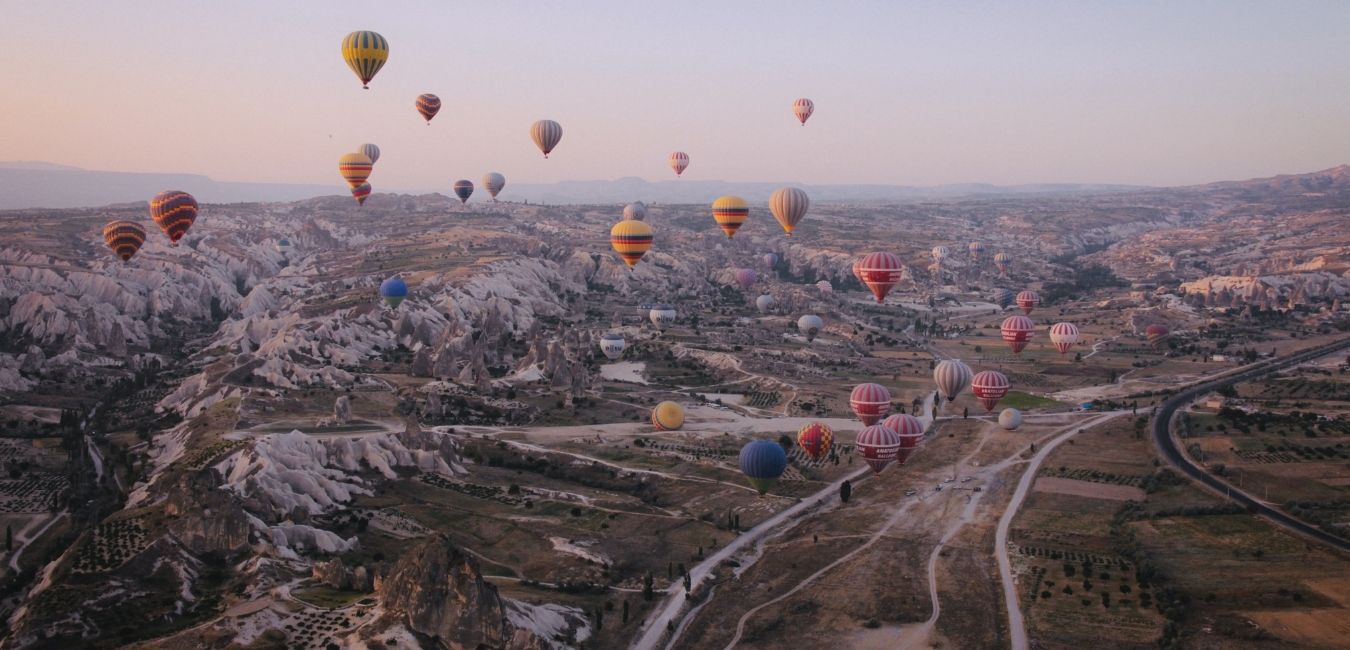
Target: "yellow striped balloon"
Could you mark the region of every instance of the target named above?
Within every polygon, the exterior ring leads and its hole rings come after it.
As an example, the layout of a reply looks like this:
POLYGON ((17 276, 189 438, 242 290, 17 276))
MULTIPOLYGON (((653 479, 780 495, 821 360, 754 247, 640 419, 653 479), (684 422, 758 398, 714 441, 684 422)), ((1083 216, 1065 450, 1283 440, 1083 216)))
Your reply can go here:
POLYGON ((366 181, 373 168, 373 164, 370 158, 361 153, 348 153, 340 157, 338 167, 340 173, 353 189, 366 181))
POLYGON ((562 136, 562 127, 555 120, 538 120, 531 126, 531 136, 534 142, 547 159, 549 153, 557 146, 562 136))
POLYGON ((368 89, 368 84, 387 61, 389 50, 389 45, 385 38, 373 31, 357 31, 349 34, 343 39, 342 48, 342 54, 345 61, 362 82, 364 88, 368 89))
POLYGON ((123 220, 116 220, 105 225, 103 229, 103 236, 107 245, 125 262, 129 261, 144 243, 146 236, 145 230, 135 222, 123 220))
POLYGON ((809 198, 803 190, 792 187, 785 187, 774 191, 770 197, 769 204, 771 212, 789 236, 806 213, 809 208, 809 198))
POLYGON ((653 427, 656 431, 671 431, 680 429, 684 422, 684 410, 678 403, 671 401, 662 401, 651 411, 651 420, 653 427))
POLYGON ((612 227, 610 235, 612 247, 630 268, 636 265, 646 252, 651 248, 653 240, 652 228, 643 222, 634 220, 625 220, 619 222, 612 227))
POLYGON ((744 223, 748 217, 749 207, 745 200, 736 196, 723 196, 716 199, 712 205, 712 211, 713 217, 719 226, 726 234, 729 240, 733 237, 735 233, 744 223))

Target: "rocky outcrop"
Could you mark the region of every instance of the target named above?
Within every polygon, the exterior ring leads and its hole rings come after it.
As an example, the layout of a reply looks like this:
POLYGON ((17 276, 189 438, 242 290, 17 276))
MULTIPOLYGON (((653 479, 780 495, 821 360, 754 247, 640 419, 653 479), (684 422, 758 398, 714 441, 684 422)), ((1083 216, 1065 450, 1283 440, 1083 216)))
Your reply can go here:
POLYGON ((343 395, 336 399, 334 407, 333 418, 334 422, 341 424, 347 423, 351 417, 351 402, 349 396, 343 395))
POLYGON ((194 553, 220 552, 228 556, 245 550, 249 546, 252 527, 248 516, 235 494, 218 489, 215 479, 210 472, 200 472, 183 476, 173 490, 169 490, 165 506, 169 532, 186 548, 194 553))
POLYGON ((470 650, 482 647, 512 650, 541 650, 552 647, 549 642, 528 630, 517 628, 508 621, 508 604, 499 595, 496 588, 484 580, 476 561, 453 545, 446 536, 437 534, 403 555, 377 588, 385 612, 412 631, 430 638, 441 647, 457 650, 470 650))
POLYGON ((374 580, 375 572, 364 566, 350 568, 340 559, 335 558, 334 560, 316 562, 312 569, 312 574, 314 578, 336 589, 349 591, 370 592, 374 590, 374 580))

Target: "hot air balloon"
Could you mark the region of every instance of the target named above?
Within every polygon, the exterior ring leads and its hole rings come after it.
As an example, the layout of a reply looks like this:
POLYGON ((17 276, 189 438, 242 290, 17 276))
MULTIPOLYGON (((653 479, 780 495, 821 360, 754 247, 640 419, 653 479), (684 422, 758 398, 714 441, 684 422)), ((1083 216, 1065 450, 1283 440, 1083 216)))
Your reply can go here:
POLYGON ((357 201, 358 205, 362 205, 372 192, 372 187, 370 183, 366 182, 363 182, 351 188, 351 193, 354 199, 357 201))
POLYGON ((1155 348, 1159 348, 1169 335, 1169 331, 1167 327, 1159 324, 1148 325, 1145 331, 1145 335, 1150 345, 1155 348))
POLYGON ((105 225, 102 232, 106 245, 126 263, 130 260, 144 243, 146 236, 145 230, 137 223, 125 220, 115 220, 105 225))
POLYGON ((274 244, 274 248, 278 253, 285 254, 289 253, 293 248, 293 246, 289 239, 285 238, 281 238, 274 244))
POLYGON ((859 266, 857 272, 863 281, 873 293, 877 303, 882 303, 888 292, 899 283, 903 269, 903 265, 897 256, 888 252, 873 252, 864 257, 859 266))
POLYGON ((975 261, 981 260, 985 251, 985 247, 983 243, 975 241, 977 242, 970 242, 968 249, 971 259, 975 261))
POLYGON ((933 376, 940 395, 951 402, 970 384, 973 373, 969 366, 958 360, 950 359, 941 361, 935 366, 933 376))
POLYGON ((949 256, 950 252, 948 247, 939 245, 932 248, 931 254, 935 262, 940 264, 949 256))
POLYGON ((793 112, 803 127, 814 110, 814 104, 810 99, 804 98, 798 98, 793 103, 793 112))
POLYGON ((916 448, 922 443, 924 436, 924 425, 917 417, 907 414, 894 414, 885 419, 882 423, 883 426, 897 433, 900 444, 896 459, 899 464, 903 465, 916 448))
POLYGON ((348 153, 340 157, 338 166, 341 176, 348 182, 349 186, 354 188, 367 180, 373 168, 372 161, 363 153, 348 153))
POLYGON ((803 190, 793 187, 786 187, 775 190, 771 195, 769 201, 770 211, 789 237, 808 210, 810 202, 807 194, 803 190))
POLYGON ((973 393, 987 412, 992 412, 996 405, 1009 391, 1010 383, 1007 377, 1001 372, 990 370, 985 370, 976 374, 971 381, 971 389, 973 393))
POLYGON ((797 443, 806 455, 815 462, 827 457, 831 449, 833 440, 833 431, 826 425, 819 422, 811 422, 802 427, 799 431, 797 438, 797 443))
POLYGON ((1060 354, 1064 354, 1075 344, 1080 340, 1080 332, 1078 327, 1072 323, 1064 322, 1053 324, 1049 331, 1049 337, 1052 343, 1060 354))
POLYGON ((441 106, 441 101, 438 96, 429 93, 425 93, 418 96, 415 101, 415 107, 418 112, 426 121, 429 127, 431 119, 439 112, 441 106))
POLYGON ((1040 302, 1040 297, 1034 292, 1029 290, 1025 290, 1017 294, 1015 301, 1017 305, 1024 313, 1029 315, 1040 302))
POLYGON ((669 165, 679 177, 682 173, 689 165, 690 160, 688 155, 683 152, 677 151, 670 154, 668 161, 669 165))
POLYGON ((464 179, 456 181, 453 185, 453 193, 460 199, 462 204, 465 204, 474 191, 474 187, 471 181, 464 179))
POLYGON ((772 309, 776 302, 775 298, 770 294, 762 294, 756 298, 756 307, 761 313, 765 313, 772 309))
POLYGON ((1022 413, 1018 410, 1014 408, 1006 408, 998 415, 998 422, 1000 426, 1006 430, 1012 431, 1017 429, 1021 426, 1023 419, 1022 413))
POLYGON ((501 173, 492 172, 484 175, 481 182, 483 186, 488 192, 495 203, 495 201, 500 191, 504 188, 506 181, 505 177, 501 173))
POLYGON ((994 303, 998 305, 1001 309, 1005 309, 1014 303, 1015 294, 1011 290, 1000 288, 995 291, 993 298, 994 303))
POLYGON ((179 191, 164 191, 155 195, 149 202, 149 211, 152 219, 170 239, 171 245, 176 245, 194 223, 199 211, 198 203, 192 195, 179 191))
POLYGON ((347 64, 359 78, 364 88, 368 89, 368 84, 387 61, 389 50, 388 42, 380 35, 372 31, 358 31, 348 34, 344 39, 342 45, 342 55, 347 64))
POLYGON ((863 429, 856 438, 855 445, 862 454, 865 461, 875 473, 879 473, 897 459, 901 443, 899 436, 896 432, 882 425, 870 425, 863 429))
POLYGON ((749 205, 744 199, 734 196, 721 196, 712 203, 712 215, 717 224, 726 234, 729 240, 733 237, 735 233, 744 223, 748 219, 749 205))
POLYGON ((684 422, 684 410, 678 403, 671 401, 662 401, 652 410, 651 417, 652 425, 656 431, 671 431, 680 429, 684 422))
POLYGON ((743 288, 747 289, 754 285, 758 278, 757 272, 752 269, 746 268, 739 268, 734 271, 733 276, 734 280, 743 288))
POLYGON ((850 406, 853 411, 864 424, 871 426, 883 418, 890 412, 891 404, 891 394, 884 386, 874 383, 863 383, 854 387, 850 395, 850 406))
POLYGON ((611 229, 610 237, 612 246, 630 269, 638 263, 642 257, 652 247, 653 237, 651 227, 640 221, 632 220, 624 220, 615 224, 611 229))
POLYGON ((853 261, 851 269, 853 275, 861 284, 866 284, 861 272, 861 267, 863 262, 863 258, 858 258, 853 261))
POLYGON ((807 314, 800 317, 797 322, 798 330, 804 335, 808 342, 812 342, 823 328, 824 324, 822 319, 816 315, 807 314))
POLYGON ((828 280, 822 280, 816 283, 817 289, 823 294, 831 294, 833 291, 833 286, 828 280))
POLYGON ((677 318, 677 312, 672 305, 664 304, 653 305, 648 314, 649 319, 658 329, 663 330, 670 325, 674 323, 677 318))
POLYGON ((385 301, 390 308, 397 308, 402 301, 407 297, 408 290, 406 283, 400 278, 396 276, 387 279, 382 282, 379 288, 379 294, 385 301))
POLYGON ((1000 252, 994 255, 993 260, 997 268, 1002 275, 1006 276, 1008 268, 1011 262, 1011 256, 1005 252, 1000 252))
POLYGON ((779 257, 776 253, 770 252, 762 255, 761 258, 765 265, 771 269, 775 267, 779 261, 779 257))
POLYGON ((380 150, 377 145, 370 143, 364 143, 355 152, 366 155, 371 161, 372 165, 378 162, 380 155, 380 150))
POLYGON ((739 467, 749 482, 762 496, 772 487, 786 470, 787 460, 786 454, 782 447, 775 442, 767 440, 755 440, 745 445, 739 453, 739 467))
POLYGON ((610 360, 616 360, 621 357, 626 346, 626 342, 623 336, 615 333, 609 333, 602 336, 599 343, 600 348, 603 354, 610 360))
POLYGON ((623 211, 623 218, 627 220, 644 221, 647 213, 646 205, 641 201, 627 204, 623 211))
POLYGON ((1034 324, 1028 317, 1021 315, 1014 315, 1005 319, 1001 325, 1001 337, 1007 343, 1014 354, 1020 354, 1034 334, 1034 324))
POLYGON ((538 120, 531 126, 531 137, 546 159, 551 151, 556 147, 562 136, 562 126, 553 120, 538 120))

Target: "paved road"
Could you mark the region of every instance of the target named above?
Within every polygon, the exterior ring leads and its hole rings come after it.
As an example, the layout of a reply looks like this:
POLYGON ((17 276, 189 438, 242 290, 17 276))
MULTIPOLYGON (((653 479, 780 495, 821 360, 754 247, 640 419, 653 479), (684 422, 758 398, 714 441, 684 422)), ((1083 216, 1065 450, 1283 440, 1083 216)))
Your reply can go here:
POLYGON ((1245 382, 1290 366, 1309 361, 1350 346, 1350 337, 1329 344, 1270 361, 1253 368, 1238 371, 1220 379, 1196 385, 1181 392, 1163 403, 1159 408, 1154 421, 1152 435, 1155 444, 1166 461, 1194 480, 1286 529, 1316 540, 1343 552, 1350 552, 1350 541, 1331 534, 1270 506, 1233 486, 1194 463, 1181 449, 1171 432, 1171 421, 1179 408, 1208 393, 1233 384, 1245 382))

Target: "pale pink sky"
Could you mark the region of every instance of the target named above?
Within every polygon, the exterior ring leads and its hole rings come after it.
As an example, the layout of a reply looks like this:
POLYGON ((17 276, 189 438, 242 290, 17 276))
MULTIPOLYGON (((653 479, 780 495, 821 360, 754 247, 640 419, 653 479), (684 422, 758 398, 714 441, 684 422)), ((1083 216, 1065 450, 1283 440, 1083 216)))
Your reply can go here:
POLYGON ((515 183, 620 177, 673 178, 665 159, 675 149, 693 158, 685 178, 817 183, 1094 182, 1177 184, 1315 170, 1350 161, 1350 3, 1340 2, 725 2, 211 2, 8 2, 0 31, 7 48, 0 159, 48 161, 106 170, 204 173, 220 180, 326 183, 342 189, 336 157, 369 140, 385 152, 372 179, 379 189, 448 189, 453 180, 499 170, 515 183), (365 92, 338 54, 342 35, 359 28, 380 31, 391 43, 390 61, 365 92), (538 118, 556 119, 566 132, 552 159, 544 161, 528 139, 529 125, 538 118), (425 126, 411 105, 420 92, 435 92, 446 105, 431 127, 425 126), (789 108, 797 96, 811 97, 818 108, 807 128, 798 127, 789 108))

